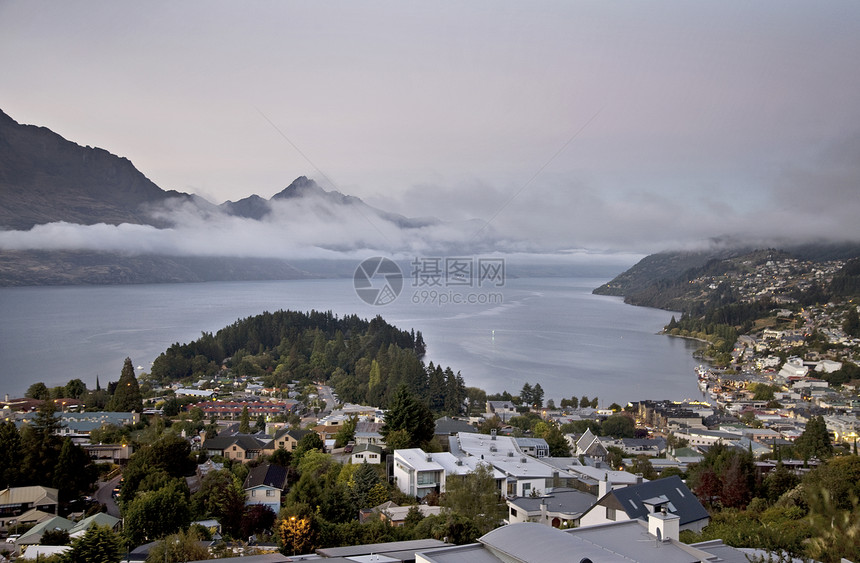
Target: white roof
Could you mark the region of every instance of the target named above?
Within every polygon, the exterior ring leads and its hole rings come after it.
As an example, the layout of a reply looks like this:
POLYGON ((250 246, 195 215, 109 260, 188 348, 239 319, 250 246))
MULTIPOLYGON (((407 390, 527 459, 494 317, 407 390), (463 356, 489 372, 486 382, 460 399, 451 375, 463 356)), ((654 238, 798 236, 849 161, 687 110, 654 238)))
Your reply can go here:
POLYGON ((474 433, 461 432, 457 434, 460 449, 467 454, 477 457, 483 455, 485 460, 491 457, 507 457, 507 452, 512 452, 517 456, 523 455, 520 449, 513 438, 505 436, 496 436, 494 440, 490 435, 474 433))
POLYGON ((401 449, 395 450, 395 462, 399 459, 412 468, 418 471, 441 471, 445 469, 441 464, 433 460, 433 454, 428 454, 419 448, 413 448, 409 449, 401 449))
POLYGON ((518 478, 552 478, 555 472, 563 477, 571 475, 566 471, 523 453, 513 438, 505 436, 492 437, 484 434, 459 432, 457 436, 459 449, 476 460, 488 462, 498 470, 510 476, 514 476, 518 478))
POLYGON ((574 473, 578 473, 590 478, 598 481, 607 480, 615 484, 635 484, 637 481, 637 475, 624 471, 609 470, 597 468, 589 466, 571 466, 570 471, 574 473))

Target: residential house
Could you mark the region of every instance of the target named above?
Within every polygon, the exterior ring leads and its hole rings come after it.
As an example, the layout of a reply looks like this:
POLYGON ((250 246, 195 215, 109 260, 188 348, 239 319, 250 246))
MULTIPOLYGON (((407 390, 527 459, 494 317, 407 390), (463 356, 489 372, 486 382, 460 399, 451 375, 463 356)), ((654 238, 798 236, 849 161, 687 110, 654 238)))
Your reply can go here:
MULTIPOLYGON (((445 492, 446 480, 454 476, 463 476, 474 471, 482 462, 476 458, 459 458, 449 452, 428 453, 418 448, 395 450, 393 460, 393 470, 395 483, 401 491, 408 495, 421 498, 432 492, 441 493, 445 492)), ((506 475, 502 473, 494 470, 497 486, 501 487, 506 475)))
POLYGON ((448 447, 448 437, 453 436, 461 432, 474 432, 476 428, 468 422, 446 416, 435 420, 435 435, 442 446, 443 450, 448 447))
POLYGON ((441 514, 442 507, 438 506, 431 506, 423 504, 406 506, 400 506, 390 500, 373 508, 361 511, 360 520, 363 524, 373 519, 380 519, 387 522, 394 527, 400 527, 405 524, 407 516, 412 508, 416 509, 424 517, 441 514))
POLYGON ((83 536, 89 529, 92 526, 108 527, 115 532, 120 532, 122 525, 121 519, 99 511, 98 513, 83 519, 76 523, 73 527, 68 530, 70 538, 77 538, 83 536))
POLYGON ((202 449, 206 451, 209 456, 219 456, 238 461, 246 462, 260 457, 270 441, 266 439, 265 443, 251 435, 236 435, 234 436, 218 436, 205 440, 202 445, 202 449))
POLYGON ((133 445, 127 444, 83 444, 82 447, 94 462, 107 462, 119 465, 126 465, 134 451, 133 445))
POLYGON ((354 435, 355 446, 366 445, 374 445, 384 449, 385 446, 384 439, 381 433, 381 429, 384 423, 359 420, 356 424, 354 435))
POLYGON ((688 545, 678 541, 679 534, 675 516, 659 513, 650 515, 647 521, 631 520, 600 525, 562 530, 532 522, 518 523, 500 527, 477 539, 477 543, 420 551, 414 555, 416 563, 456 563, 464 561, 487 563, 541 563, 551 561, 591 562, 616 561, 633 561, 643 563, 698 563, 706 561, 721 561, 725 563, 745 563, 749 560, 744 552, 717 541, 688 545))
POLYGON ((549 489, 542 497, 520 497, 507 499, 508 513, 508 523, 512 524, 522 522, 535 522, 557 528, 570 528, 579 526, 579 519, 597 500, 597 496, 574 489, 559 488, 557 489, 549 489))
POLYGON ((55 517, 57 515, 36 509, 31 509, 17 516, 0 516, 0 531, 5 531, 9 528, 20 525, 35 525, 41 522, 55 517))
POLYGON ((642 476, 625 471, 608 469, 600 463, 601 467, 590 465, 570 465, 567 470, 573 476, 576 488, 589 492, 600 497, 606 494, 609 490, 624 487, 643 482, 642 476))
POLYGON ((691 530, 698 533, 707 525, 710 519, 708 513, 690 490, 677 475, 653 481, 646 481, 621 488, 609 490, 598 499, 597 503, 582 516, 581 525, 586 526, 631 519, 647 520, 649 515, 662 512, 679 517, 678 524, 680 530, 691 530))
POLYGON ((27 546, 40 544, 42 536, 46 531, 53 530, 58 530, 69 531, 76 525, 71 520, 58 516, 52 518, 41 522, 29 530, 25 532, 18 538, 15 541, 16 550, 19 551, 27 546))
POLYGON ((268 445, 266 449, 274 451, 279 449, 283 449, 289 452, 294 451, 303 437, 311 432, 309 430, 295 429, 287 427, 279 429, 275 434, 271 444, 268 445))
POLYGON ((39 486, 27 486, 25 487, 13 487, 0 490, 0 520, 19 516, 30 510, 34 509, 57 515, 58 499, 58 489, 39 486))
POLYGON ((515 437, 514 440, 522 452, 533 457, 539 458, 548 457, 549 455, 549 446, 544 438, 525 437, 515 437))
POLYGON ((376 445, 363 444, 355 446, 351 455, 351 463, 356 464, 366 463, 375 464, 380 464, 382 460, 382 448, 376 445))
POLYGON ((287 486, 287 469, 279 465, 266 463, 250 469, 243 485, 246 497, 245 506, 259 504, 270 507, 276 515, 280 511, 281 497, 287 486))
POLYGON ((608 451, 599 438, 592 433, 589 428, 576 440, 574 447, 576 456, 582 456, 597 460, 605 461, 608 456, 608 451))
POLYGON ((492 415, 498 416, 504 423, 518 414, 515 405, 510 401, 487 401, 486 411, 489 416, 486 418, 492 418, 492 415))
POLYGON ((511 437, 462 432, 449 440, 449 447, 452 454, 467 461, 472 459, 489 463, 499 472, 505 476, 505 486, 502 491, 506 496, 513 497, 540 494, 547 488, 560 485, 568 479, 572 478, 571 474, 564 469, 527 455, 521 450, 515 439, 511 437))
POLYGON ((633 456, 644 455, 650 457, 654 457, 662 455, 666 450, 666 441, 663 437, 653 438, 628 438, 614 439, 606 437, 602 437, 599 441, 607 448, 611 446, 620 448, 626 456, 633 456))
POLYGON ((444 469, 440 463, 433 459, 434 455, 417 448, 394 450, 394 467, 393 472, 395 483, 402 492, 413 497, 422 498, 429 493, 443 493, 445 480, 444 469))

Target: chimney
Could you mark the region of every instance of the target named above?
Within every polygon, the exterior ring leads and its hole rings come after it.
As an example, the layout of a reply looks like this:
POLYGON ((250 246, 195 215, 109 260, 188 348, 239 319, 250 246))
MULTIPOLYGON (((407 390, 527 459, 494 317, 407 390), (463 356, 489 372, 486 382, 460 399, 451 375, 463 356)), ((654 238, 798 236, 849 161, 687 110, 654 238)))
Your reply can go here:
POLYGON ((497 431, 498 430, 494 428, 492 429, 491 430, 491 440, 496 440, 497 431))
POLYGON ((598 498, 602 498, 605 495, 612 490, 612 483, 608 479, 608 472, 604 474, 604 478, 598 482, 598 498))
POLYGON ((540 503, 541 519, 541 523, 545 523, 547 520, 547 506, 546 499, 542 498, 540 503))
POLYGON ((637 473, 635 474, 636 480, 636 484, 642 484, 643 482, 643 474, 641 473, 637 473))
POLYGON ((679 526, 680 519, 676 514, 666 513, 665 507, 661 510, 648 515, 648 528, 649 534, 657 537, 659 541, 666 542, 672 540, 678 540, 680 531, 679 526))

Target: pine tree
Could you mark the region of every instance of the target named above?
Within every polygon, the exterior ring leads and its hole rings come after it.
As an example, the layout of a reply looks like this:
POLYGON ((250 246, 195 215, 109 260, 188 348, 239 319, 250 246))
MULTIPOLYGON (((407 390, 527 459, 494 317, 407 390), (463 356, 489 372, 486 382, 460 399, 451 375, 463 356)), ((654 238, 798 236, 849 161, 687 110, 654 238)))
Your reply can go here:
POLYGON ((71 549, 66 555, 68 561, 85 561, 89 563, 115 563, 120 561, 122 545, 121 538, 107 526, 97 526, 93 525, 83 536, 72 541, 71 549))
POLYGON ((244 405, 241 412, 240 418, 239 433, 242 434, 249 434, 251 430, 250 423, 250 418, 249 411, 247 405, 244 405))
POLYGON ((539 409, 543 407, 544 392, 540 384, 536 383, 532 390, 532 400, 531 402, 533 407, 539 409))
POLYGON ((21 437, 14 423, 10 421, 0 422, 0 490, 17 485, 20 473, 19 470, 21 446, 21 437))
POLYGON ((386 438, 390 433, 401 430, 409 435, 408 447, 419 447, 433 438, 435 431, 435 425, 432 413, 426 403, 418 399, 408 391, 405 385, 399 387, 385 414, 385 423, 380 432, 386 438))
POLYGON ((31 483, 48 485, 52 483, 60 449, 61 441, 58 434, 63 425, 55 415, 56 407, 52 401, 44 401, 40 406, 32 423, 24 428, 21 434, 22 447, 24 454, 24 462, 21 472, 32 480, 37 479, 41 483, 31 483))
POLYGON ((531 408, 533 399, 533 389, 531 385, 527 382, 525 382, 520 392, 520 403, 531 408))
POLYGON ((113 395, 107 406, 107 411, 120 412, 140 412, 143 410, 142 397, 138 383, 134 373, 134 368, 131 359, 127 357, 124 362, 121 374, 113 395))
POLYGON ((833 451, 830 435, 823 417, 819 416, 813 416, 807 421, 804 431, 795 441, 794 447, 799 456, 808 459, 815 457, 820 459, 824 459, 831 456, 833 451))

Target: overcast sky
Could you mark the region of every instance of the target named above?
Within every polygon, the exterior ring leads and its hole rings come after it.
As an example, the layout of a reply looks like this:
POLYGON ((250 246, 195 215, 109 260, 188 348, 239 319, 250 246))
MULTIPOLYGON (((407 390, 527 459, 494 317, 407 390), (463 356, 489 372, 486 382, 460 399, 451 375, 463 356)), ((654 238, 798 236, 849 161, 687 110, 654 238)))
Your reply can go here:
POLYGON ((494 234, 511 249, 548 251, 577 248, 650 252, 722 235, 784 239, 822 236, 860 240, 860 65, 860 1, 560 2, 145 2, 54 2, 0 0, 0 107, 18 122, 43 125, 79 144, 101 147, 127 158, 160 187, 199 194, 216 203, 257 194, 268 198, 302 174, 314 179, 324 188, 360 197, 373 206, 407 215, 490 221, 494 234))

